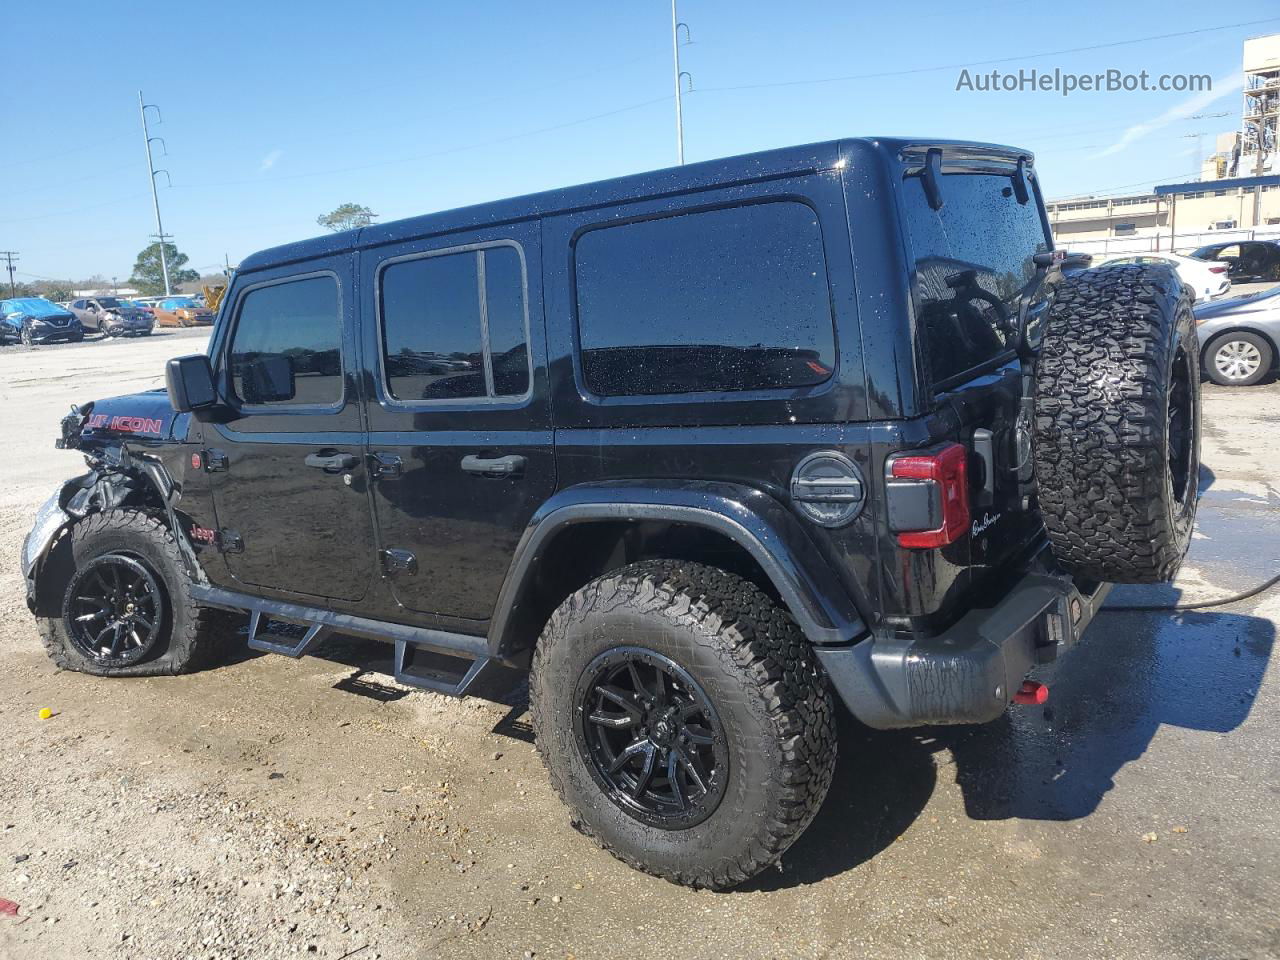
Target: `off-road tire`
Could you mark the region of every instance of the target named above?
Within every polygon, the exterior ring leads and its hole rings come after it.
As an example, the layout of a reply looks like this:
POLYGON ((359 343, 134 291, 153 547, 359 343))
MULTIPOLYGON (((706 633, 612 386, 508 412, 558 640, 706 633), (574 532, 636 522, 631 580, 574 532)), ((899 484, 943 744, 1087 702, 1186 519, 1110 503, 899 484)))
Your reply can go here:
POLYGON ((1119 265, 1080 272, 1062 281, 1048 313, 1036 369, 1033 455, 1039 503, 1055 557, 1071 572, 1091 579, 1119 583, 1149 583, 1171 580, 1188 548, 1198 497, 1200 414, 1199 350, 1190 302, 1172 269, 1158 265, 1119 265), (1182 428, 1192 431, 1187 444, 1176 443, 1182 428), (1171 398, 1178 425, 1170 425, 1171 398))
POLYGON ((59 668, 101 676, 149 676, 182 674, 213 665, 231 635, 231 622, 228 613, 203 606, 191 599, 189 591, 191 581, 185 569, 179 548, 171 532, 157 519, 139 510, 118 509, 88 516, 72 527, 68 542, 59 545, 42 570, 40 587, 56 597, 57 615, 37 617, 37 626, 47 653, 59 668), (66 590, 77 567, 103 555, 112 553, 128 555, 142 562, 157 577, 165 595, 165 612, 161 640, 146 660, 120 668, 101 665, 80 651, 70 637, 62 613, 66 590))
POLYGON ((535 648, 530 684, 530 702, 537 747, 555 790, 571 811, 575 827, 628 865, 679 884, 714 889, 733 887, 777 862, 814 818, 829 788, 835 767, 837 746, 833 704, 825 675, 792 617, 754 584, 715 568, 682 561, 658 560, 635 563, 598 578, 567 598, 551 616, 535 648), (728 772, 724 798, 706 820, 684 829, 666 829, 641 822, 618 806, 594 780, 575 738, 575 690, 585 669, 600 654, 623 643, 651 650, 678 663, 706 690, 722 722, 728 749, 728 772))

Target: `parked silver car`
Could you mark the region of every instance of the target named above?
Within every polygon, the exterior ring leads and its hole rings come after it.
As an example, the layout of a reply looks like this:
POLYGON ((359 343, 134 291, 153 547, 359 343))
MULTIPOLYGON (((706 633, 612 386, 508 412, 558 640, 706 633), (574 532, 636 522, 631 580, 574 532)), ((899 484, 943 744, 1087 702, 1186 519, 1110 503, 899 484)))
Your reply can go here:
POLYGON ((68 309, 76 316, 86 331, 97 331, 109 337, 124 336, 150 335, 155 325, 155 318, 145 311, 114 297, 97 297, 71 301, 68 309))
POLYGON ((1215 301, 1196 306, 1194 310, 1205 372, 1214 383, 1230 386, 1247 386, 1260 382, 1274 369, 1280 340, 1280 285, 1251 295, 1215 301))

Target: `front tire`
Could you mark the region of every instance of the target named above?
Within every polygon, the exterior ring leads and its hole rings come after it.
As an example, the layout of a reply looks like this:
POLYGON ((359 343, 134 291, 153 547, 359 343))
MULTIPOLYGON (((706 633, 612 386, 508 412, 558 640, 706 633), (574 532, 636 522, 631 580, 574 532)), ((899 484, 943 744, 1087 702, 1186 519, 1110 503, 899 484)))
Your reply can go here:
POLYGON ((226 615, 193 602, 189 593, 190 582, 177 543, 167 528, 154 517, 136 510, 118 509, 88 516, 73 528, 70 537, 45 564, 40 588, 58 615, 37 617, 38 628, 48 655, 59 668, 101 676, 146 676, 180 674, 210 665, 228 624, 226 615))
POLYGON ((28 346, 34 345, 34 338, 31 326, 24 324, 21 329, 20 338, 23 345, 28 346))
POLYGON ((1214 383, 1225 386, 1250 386, 1259 382, 1270 372, 1274 358, 1271 346, 1265 339, 1255 334, 1243 330, 1224 334, 1214 339, 1204 353, 1206 374, 1214 383))
POLYGON ((754 585, 734 575, 701 564, 665 560, 636 563, 603 576, 571 595, 553 614, 536 646, 530 684, 530 702, 538 749, 556 792, 571 810, 576 827, 630 866, 681 884, 717 889, 735 886, 777 862, 813 819, 830 785, 836 760, 834 709, 827 682, 806 641, 789 614, 754 585))

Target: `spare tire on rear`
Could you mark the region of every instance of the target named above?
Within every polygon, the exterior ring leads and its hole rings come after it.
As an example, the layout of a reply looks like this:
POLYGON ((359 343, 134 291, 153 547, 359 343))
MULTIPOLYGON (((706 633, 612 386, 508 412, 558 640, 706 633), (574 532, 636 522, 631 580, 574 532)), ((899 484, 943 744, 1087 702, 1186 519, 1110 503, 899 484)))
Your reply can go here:
POLYGON ((1083 577, 1117 583, 1149 583, 1171 580, 1188 549, 1198 498, 1200 418, 1199 352, 1190 301, 1173 270, 1163 265, 1121 265, 1084 271, 1061 281, 1048 312, 1036 366, 1034 461, 1040 507, 1054 554, 1066 569, 1083 577))

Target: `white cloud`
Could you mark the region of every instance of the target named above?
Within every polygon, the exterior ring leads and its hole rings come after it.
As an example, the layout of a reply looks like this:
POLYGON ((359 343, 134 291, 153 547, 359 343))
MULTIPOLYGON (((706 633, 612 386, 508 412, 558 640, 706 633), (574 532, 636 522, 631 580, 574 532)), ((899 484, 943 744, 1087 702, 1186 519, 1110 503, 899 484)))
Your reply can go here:
POLYGON ((260 167, 260 172, 264 172, 270 170, 283 155, 283 150, 277 148, 272 150, 262 159, 260 167))
POLYGON ((1153 118, 1128 127, 1117 140, 1095 155, 1095 159, 1115 154, 1125 149, 1156 131, 1198 113, 1211 104, 1223 98, 1240 92, 1243 87, 1243 74, 1238 72, 1213 81, 1212 89, 1198 93, 1179 103, 1153 118))

